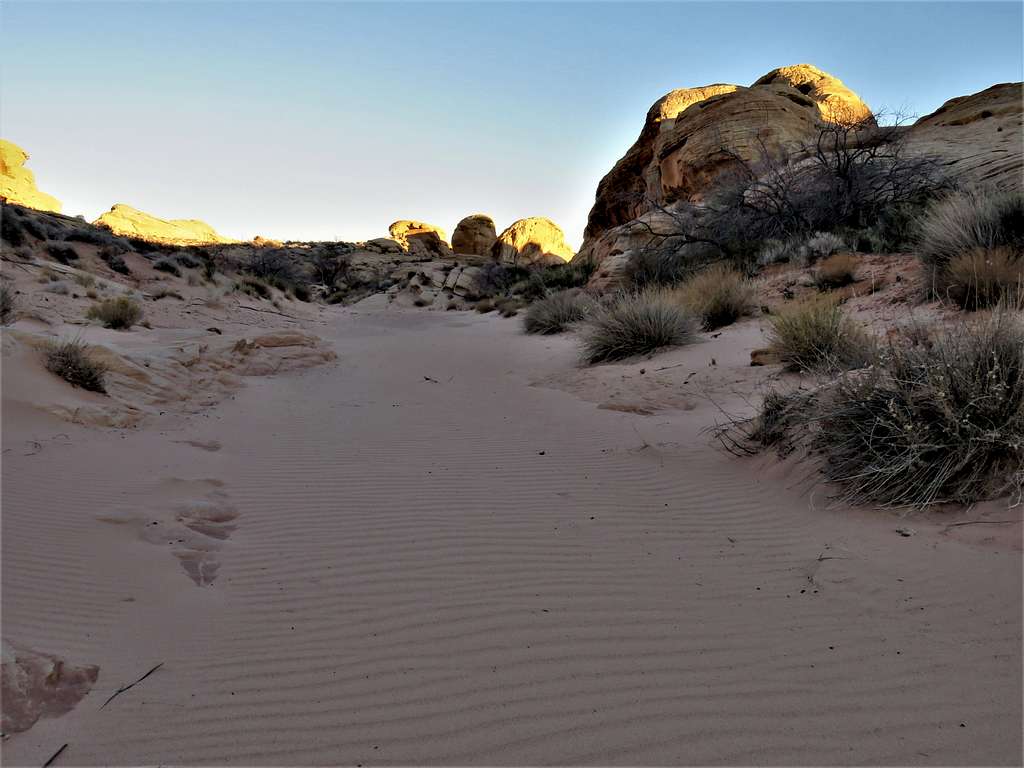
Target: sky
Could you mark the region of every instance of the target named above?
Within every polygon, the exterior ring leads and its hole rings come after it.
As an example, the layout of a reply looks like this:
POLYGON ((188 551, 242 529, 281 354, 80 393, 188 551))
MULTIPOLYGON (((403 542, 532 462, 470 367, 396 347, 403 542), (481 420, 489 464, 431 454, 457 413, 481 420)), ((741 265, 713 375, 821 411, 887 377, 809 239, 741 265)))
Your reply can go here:
POLYGON ((840 78, 873 108, 898 107, 923 116, 950 98, 1022 78, 1022 3, 758 3, 396 3, 204 2, 52 3, 5 0, 0 4, 0 135, 27 149, 40 189, 63 200, 65 213, 93 219, 115 203, 126 203, 164 218, 201 218, 233 238, 360 240, 383 236, 397 218, 435 223, 451 234, 460 218, 477 211, 491 215, 500 230, 520 217, 544 215, 562 226, 571 245, 578 247, 598 182, 639 135, 648 106, 671 89, 723 82, 747 85, 775 67, 809 62, 840 78))

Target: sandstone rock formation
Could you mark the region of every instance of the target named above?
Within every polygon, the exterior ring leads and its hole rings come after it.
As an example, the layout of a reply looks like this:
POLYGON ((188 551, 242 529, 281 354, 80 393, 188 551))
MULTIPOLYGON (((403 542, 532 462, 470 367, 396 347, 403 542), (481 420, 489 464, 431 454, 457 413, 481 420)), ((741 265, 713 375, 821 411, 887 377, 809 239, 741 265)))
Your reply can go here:
POLYGON ((946 173, 963 182, 985 184, 1005 189, 1021 189, 1024 184, 1024 141, 1021 137, 1024 129, 1024 84, 1019 82, 998 84, 977 93, 951 99, 930 115, 925 116, 908 128, 907 146, 910 151, 934 157, 942 164, 946 173))
POLYGON ((390 224, 389 231, 392 239, 411 254, 422 257, 450 256, 452 252, 448 244, 444 230, 436 226, 422 222, 410 220, 400 220, 390 224))
POLYGON ((624 224, 661 205, 680 200, 699 200, 717 176, 736 164, 735 157, 748 162, 757 160, 762 152, 792 148, 813 138, 825 120, 849 121, 871 117, 869 108, 839 80, 808 64, 773 70, 748 88, 724 84, 676 90, 659 99, 649 111, 639 138, 599 185, 585 234, 584 253, 591 241, 613 227, 624 224))
POLYGON ((457 225, 451 241, 452 250, 458 254, 486 256, 490 254, 492 248, 497 238, 496 228, 492 218, 483 214, 473 214, 462 219, 457 225))
POLYGON ((165 220, 123 204, 115 204, 108 212, 103 214, 93 223, 108 229, 117 235, 150 241, 178 245, 195 245, 237 242, 220 235, 209 225, 199 220, 165 220))
POLYGON ((60 213, 61 203, 54 197, 38 190, 33 172, 24 167, 29 155, 20 147, 9 141, 0 139, 0 198, 19 205, 39 210, 60 213))
POLYGON ((491 254, 493 259, 503 264, 525 266, 536 264, 556 264, 571 260, 574 255, 572 248, 566 243, 563 231, 552 221, 544 217, 531 217, 516 221, 501 233, 492 247, 491 254))

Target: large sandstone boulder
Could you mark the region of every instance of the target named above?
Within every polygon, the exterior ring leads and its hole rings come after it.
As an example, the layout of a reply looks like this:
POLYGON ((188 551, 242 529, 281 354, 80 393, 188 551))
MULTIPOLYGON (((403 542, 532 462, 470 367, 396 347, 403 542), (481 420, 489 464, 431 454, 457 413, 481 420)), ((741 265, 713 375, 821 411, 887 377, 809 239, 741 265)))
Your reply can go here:
POLYGON ((12 203, 39 210, 60 213, 62 204, 54 197, 38 190, 33 172, 24 167, 29 157, 28 153, 10 141, 0 139, 0 198, 12 203))
POLYGON ((1021 137, 1024 127, 1024 84, 1019 82, 998 84, 974 94, 951 99, 930 115, 925 116, 908 128, 907 149, 914 153, 933 157, 943 166, 944 172, 962 182, 990 185, 999 188, 1020 190, 1024 184, 1024 142, 1021 137))
POLYGON ((566 242, 563 231, 552 221, 544 217, 531 217, 516 221, 500 234, 492 247, 491 255, 494 260, 507 265, 529 266, 535 264, 558 264, 571 260, 575 253, 566 242))
POLYGON ((422 222, 410 220, 400 220, 390 224, 389 231, 392 239, 411 254, 420 257, 437 257, 452 256, 452 251, 448 244, 444 230, 436 226, 422 222))
POLYGON ((237 242, 220 235, 209 225, 199 220, 165 220, 123 204, 115 204, 110 210, 102 215, 93 223, 108 229, 116 235, 162 243, 178 245, 198 245, 237 242))
POLYGON ((497 238, 494 221, 491 217, 483 214, 473 214, 462 219, 458 224, 453 235, 451 243, 452 250, 458 254, 488 256, 497 238))
POLYGON ((758 161, 762 152, 793 148, 814 138, 826 120, 850 121, 870 118, 870 109, 840 81, 809 64, 773 70, 748 88, 725 84, 675 90, 658 100, 648 112, 644 127, 635 144, 600 183, 585 233, 585 245, 608 230, 628 222, 657 207, 678 200, 700 201, 718 176, 736 165, 737 161, 758 161))

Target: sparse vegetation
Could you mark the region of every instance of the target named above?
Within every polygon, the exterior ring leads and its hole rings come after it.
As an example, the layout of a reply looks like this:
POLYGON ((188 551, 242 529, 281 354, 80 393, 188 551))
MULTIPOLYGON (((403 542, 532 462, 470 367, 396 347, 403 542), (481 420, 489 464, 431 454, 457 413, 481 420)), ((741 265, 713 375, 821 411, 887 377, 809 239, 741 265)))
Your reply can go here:
POLYGON ((171 298, 179 300, 184 300, 184 297, 178 292, 164 288, 161 288, 153 293, 151 298, 155 301, 158 301, 165 298, 171 298))
POLYGON ((816 286, 823 291, 844 286, 854 282, 859 266, 859 260, 855 254, 849 253, 838 253, 822 260, 817 264, 812 273, 816 286))
POLYGON ((94 392, 105 393, 105 377, 107 369, 104 363, 96 359, 86 344, 79 339, 52 342, 44 349, 45 367, 50 371, 74 386, 94 392))
POLYGON ((698 322, 671 294, 662 289, 646 289, 639 292, 620 295, 611 305, 598 307, 585 326, 582 338, 584 360, 589 364, 623 359, 637 355, 651 353, 664 348, 683 344, 695 339, 698 322))
POLYGON ((872 361, 875 351, 875 343, 864 329, 844 314, 837 299, 829 295, 823 294, 809 297, 786 306, 777 314, 772 316, 769 347, 790 370, 817 371, 847 370, 862 367, 872 361))
POLYGON ((99 258, 104 261, 111 270, 120 274, 127 275, 132 273, 123 258, 120 254, 121 252, 117 246, 109 246, 99 249, 98 254, 99 258))
POLYGON ((99 320, 106 328, 128 330, 142 319, 142 308, 137 302, 126 296, 122 296, 104 300, 92 306, 87 313, 87 318, 99 320))
POLYGON ((0 281, 0 325, 7 325, 14 320, 16 300, 14 291, 6 281, 0 281))
POLYGON ((0 237, 10 245, 15 247, 23 245, 25 241, 25 233, 21 223, 21 217, 12 206, 4 205, 0 213, 0 237))
POLYGON ((79 257, 77 252, 74 247, 58 242, 51 241, 46 243, 45 248, 46 252, 54 259, 62 264, 66 265, 73 261, 77 261, 79 257))
POLYGON ((555 293, 530 305, 526 311, 523 321, 526 333, 535 334, 554 334, 563 332, 570 325, 585 320, 596 306, 595 300, 580 289, 570 289, 555 293))
POLYGON ((155 270, 167 273, 179 277, 181 276, 181 272, 177 263, 172 259, 168 257, 163 257, 154 261, 153 266, 155 270))
POLYGON ((95 277, 87 273, 76 273, 73 278, 76 283, 80 286, 87 289, 92 288, 96 285, 95 277))
POLYGON ((495 308, 494 303, 489 297, 476 302, 475 309, 477 312, 482 314, 492 312, 495 308))
POLYGON ((752 282, 736 269, 725 263, 720 262, 709 266, 684 282, 677 290, 677 295, 684 306, 701 320, 702 326, 705 330, 713 330, 733 323, 744 315, 749 314, 754 309, 755 288, 752 282))

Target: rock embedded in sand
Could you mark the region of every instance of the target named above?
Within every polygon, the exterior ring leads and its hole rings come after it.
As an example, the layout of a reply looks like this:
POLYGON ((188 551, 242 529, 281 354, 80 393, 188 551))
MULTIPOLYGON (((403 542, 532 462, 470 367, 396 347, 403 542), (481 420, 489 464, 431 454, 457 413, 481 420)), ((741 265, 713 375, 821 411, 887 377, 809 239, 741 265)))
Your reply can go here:
POLYGON ((516 221, 499 235, 491 250, 491 256, 494 260, 507 265, 528 266, 536 264, 559 264, 571 260, 575 254, 573 250, 566 242, 563 231, 550 219, 543 217, 530 217, 516 221))
POLYGON ((439 227, 422 222, 410 220, 400 220, 390 224, 389 231, 391 237, 403 249, 416 256, 425 257, 450 256, 452 252, 448 244, 444 230, 439 227))
POLYGON ((488 256, 497 238, 495 224, 492 218, 484 214, 473 214, 462 219, 457 225, 451 241, 452 248, 456 254, 488 256))
POLYGON ((0 668, 2 679, 2 729, 4 733, 22 732, 31 728, 40 717, 57 717, 70 711, 89 691, 98 678, 99 667, 94 665, 75 666, 56 656, 26 649, 4 640, 2 644, 2 662, 0 668))
POLYGON ((29 157, 27 152, 12 142, 0 138, 0 198, 15 204, 38 210, 59 213, 62 207, 60 201, 54 197, 38 190, 33 172, 24 166, 29 157))
POLYGON ((178 245, 198 245, 236 242, 218 234, 211 226, 199 220, 187 220, 183 219, 169 220, 162 219, 124 204, 115 204, 110 210, 99 217, 94 224, 108 229, 117 235, 155 242, 178 245))

